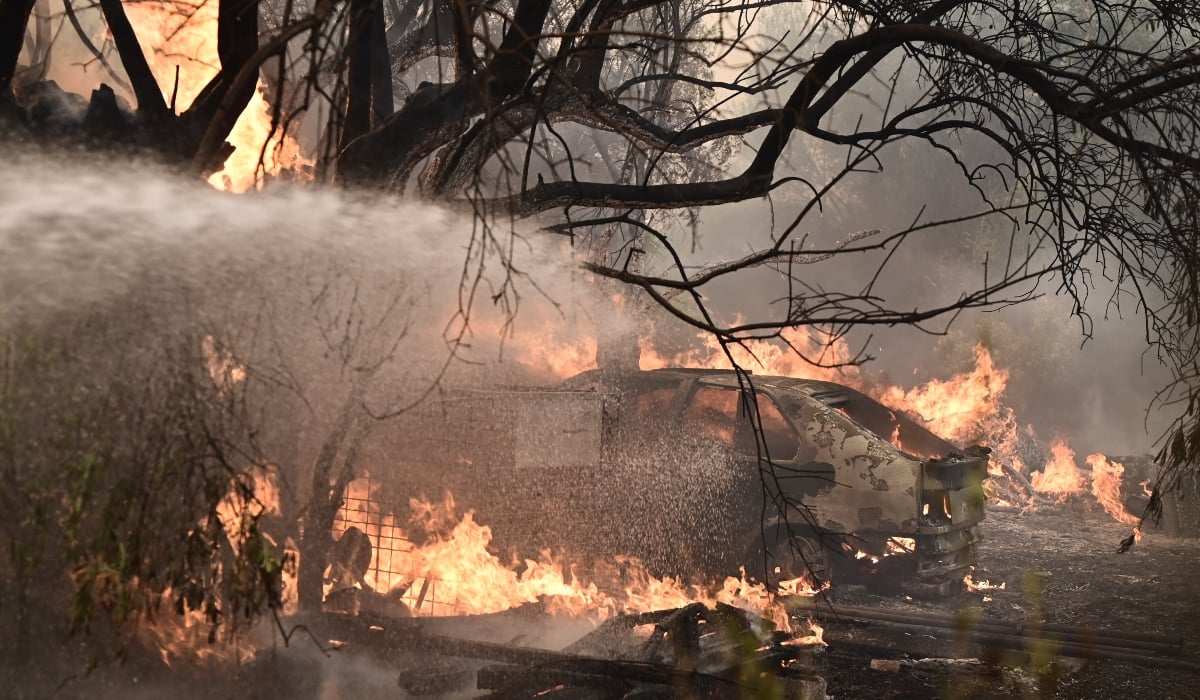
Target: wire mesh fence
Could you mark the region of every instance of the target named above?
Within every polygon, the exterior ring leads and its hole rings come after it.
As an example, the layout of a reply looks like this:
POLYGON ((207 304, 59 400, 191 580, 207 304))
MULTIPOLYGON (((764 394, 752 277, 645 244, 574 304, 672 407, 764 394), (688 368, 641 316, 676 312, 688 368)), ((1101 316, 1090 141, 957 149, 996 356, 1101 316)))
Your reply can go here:
POLYGON ((456 614, 458 600, 452 584, 440 580, 429 571, 430 567, 423 557, 416 556, 416 545, 400 525, 391 509, 376 498, 381 484, 368 473, 354 480, 347 486, 342 505, 334 518, 332 532, 334 539, 339 540, 353 526, 368 536, 372 549, 372 558, 362 582, 376 593, 387 594, 393 591, 404 590, 398 597, 414 615, 431 616, 456 614))

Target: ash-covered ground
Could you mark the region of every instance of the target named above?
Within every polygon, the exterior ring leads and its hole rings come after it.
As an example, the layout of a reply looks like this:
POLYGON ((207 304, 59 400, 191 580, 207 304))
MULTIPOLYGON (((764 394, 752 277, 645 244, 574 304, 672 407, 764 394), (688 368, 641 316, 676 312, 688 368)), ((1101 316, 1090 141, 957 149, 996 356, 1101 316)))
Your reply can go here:
MULTIPOLYGON (((964 593, 960 600, 931 603, 874 595, 861 589, 844 587, 834 595, 835 604, 880 607, 895 610, 958 615, 966 606, 978 607, 981 617, 1017 622, 1042 622, 1184 638, 1184 659, 1200 662, 1200 642, 1194 634, 1200 618, 1200 579, 1196 578, 1200 540, 1173 538, 1152 531, 1127 553, 1117 554, 1118 544, 1131 530, 1102 514, 1067 505, 1061 508, 1022 513, 992 512, 986 517, 975 580, 1005 587, 964 593)), ((1027 667, 1014 671, 999 666, 965 667, 959 670, 902 668, 898 671, 871 670, 870 660, 890 657, 915 659, 970 654, 987 658, 999 653, 975 646, 877 627, 831 622, 826 628, 831 647, 816 659, 832 698, 1003 698, 1016 696, 1058 698, 1200 698, 1200 674, 1184 670, 1147 667, 1108 660, 1061 659, 1040 675, 1027 667), (855 644, 875 644, 882 648, 873 652, 855 644)))

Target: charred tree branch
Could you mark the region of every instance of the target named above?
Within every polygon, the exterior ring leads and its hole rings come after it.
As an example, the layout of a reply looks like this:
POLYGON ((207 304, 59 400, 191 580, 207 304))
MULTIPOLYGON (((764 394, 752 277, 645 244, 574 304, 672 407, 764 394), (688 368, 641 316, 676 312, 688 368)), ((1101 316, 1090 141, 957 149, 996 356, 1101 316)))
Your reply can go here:
POLYGON ((550 0, 524 0, 518 4, 513 22, 488 66, 482 71, 463 78, 448 86, 431 85, 415 93, 401 110, 379 129, 350 143, 338 158, 338 178, 346 185, 381 187, 395 183, 424 157, 462 132, 465 120, 481 113, 495 109, 523 87, 531 72, 541 31, 550 7, 550 0))
MULTIPOLYGON (((310 15, 286 27, 269 42, 259 47, 230 81, 229 89, 224 91, 224 97, 214 105, 206 104, 202 109, 195 105, 184 115, 200 126, 204 125, 203 115, 210 109, 227 117, 221 121, 226 121, 231 114, 234 121, 246 104, 238 99, 249 85, 251 95, 257 81, 259 67, 269 58, 283 51, 289 41, 303 33, 317 28, 322 24, 332 5, 324 4, 322 14, 310 15)), ((204 131, 192 158, 191 167, 194 172, 201 173, 210 167, 228 130, 222 131, 211 126, 204 131)), ((205 88, 206 92, 222 78, 219 76, 205 88)))

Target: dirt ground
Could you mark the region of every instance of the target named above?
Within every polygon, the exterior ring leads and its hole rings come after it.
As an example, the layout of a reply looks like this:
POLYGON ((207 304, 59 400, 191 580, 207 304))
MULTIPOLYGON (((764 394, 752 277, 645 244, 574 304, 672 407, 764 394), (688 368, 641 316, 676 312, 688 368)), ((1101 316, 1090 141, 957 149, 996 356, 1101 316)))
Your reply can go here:
MULTIPOLYGON (((1151 531, 1128 553, 1117 554, 1118 542, 1132 531, 1104 514, 1069 505, 1040 512, 987 514, 975 578, 1005 588, 964 593, 959 600, 933 603, 873 595, 860 588, 847 587, 833 596, 835 604, 954 614, 974 605, 983 617, 1017 622, 1043 620, 1050 623, 1183 637, 1185 658, 1200 662, 1200 638, 1194 633, 1200 622, 1200 578, 1196 578, 1200 540, 1169 538, 1151 531)), ((1149 668, 1110 661, 1061 660, 1040 675, 1028 669, 968 668, 960 671, 902 669, 898 671, 870 670, 871 659, 935 657, 965 651, 987 657, 991 652, 923 636, 846 623, 831 622, 827 624, 831 646, 816 658, 831 698, 1047 697, 1053 698, 1200 698, 1200 674, 1176 669, 1149 668), (879 646, 874 652, 856 647, 865 643, 879 646)))

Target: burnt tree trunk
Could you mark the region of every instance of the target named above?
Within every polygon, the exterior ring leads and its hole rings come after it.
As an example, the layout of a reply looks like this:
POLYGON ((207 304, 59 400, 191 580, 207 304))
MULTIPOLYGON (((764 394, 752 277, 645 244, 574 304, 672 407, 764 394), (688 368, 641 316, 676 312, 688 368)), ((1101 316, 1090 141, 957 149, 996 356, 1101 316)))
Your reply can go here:
POLYGON ((372 124, 373 71, 372 46, 375 33, 373 29, 374 6, 380 6, 379 0, 350 0, 350 19, 348 81, 348 100, 339 149, 343 149, 353 140, 369 132, 372 124))
POLYGON ((138 105, 138 113, 146 123, 151 124, 164 120, 170 113, 164 100, 159 86, 147 62, 135 32, 126 15, 120 0, 99 0, 101 8, 136 97, 138 105))
POLYGON ((349 61, 348 74, 349 92, 346 115, 340 141, 340 150, 345 148, 350 142, 377 127, 394 112, 390 56, 388 48, 382 0, 351 0, 349 61))
MULTIPOLYGON (((228 135, 256 90, 256 80, 239 81, 238 76, 248 65, 258 50, 258 0, 220 0, 218 12, 218 55, 221 65, 220 72, 207 84, 181 119, 182 132, 181 155, 191 158, 204 148, 204 143, 215 134, 220 140, 228 135)), ((220 163, 204 163, 205 167, 217 167, 220 163)))
POLYGON ((479 72, 459 77, 453 84, 430 85, 416 91, 403 108, 379 128, 357 139, 341 152, 337 162, 338 178, 343 184, 379 188, 402 181, 417 163, 461 131, 467 120, 474 116, 491 110, 522 89, 532 72, 538 41, 532 39, 540 34, 550 9, 550 0, 521 0, 516 7, 513 20, 488 66, 479 72))
POLYGON ((391 60, 386 35, 386 23, 382 0, 376 0, 373 5, 372 18, 370 27, 371 61, 372 101, 373 127, 377 127, 394 112, 394 98, 392 80, 391 60))
POLYGON ((342 503, 346 488, 356 475, 356 464, 359 449, 369 429, 369 419, 363 407, 362 397, 366 384, 375 373, 369 371, 366 378, 360 381, 343 406, 337 423, 323 445, 314 467, 311 481, 312 495, 303 515, 303 529, 299 544, 300 559, 297 580, 298 603, 301 611, 320 611, 323 603, 323 576, 333 543, 331 532, 334 520, 342 503))
POLYGON ((7 98, 11 98, 11 87, 24 38, 27 24, 35 4, 35 0, 0 0, 0 92, 7 98))

